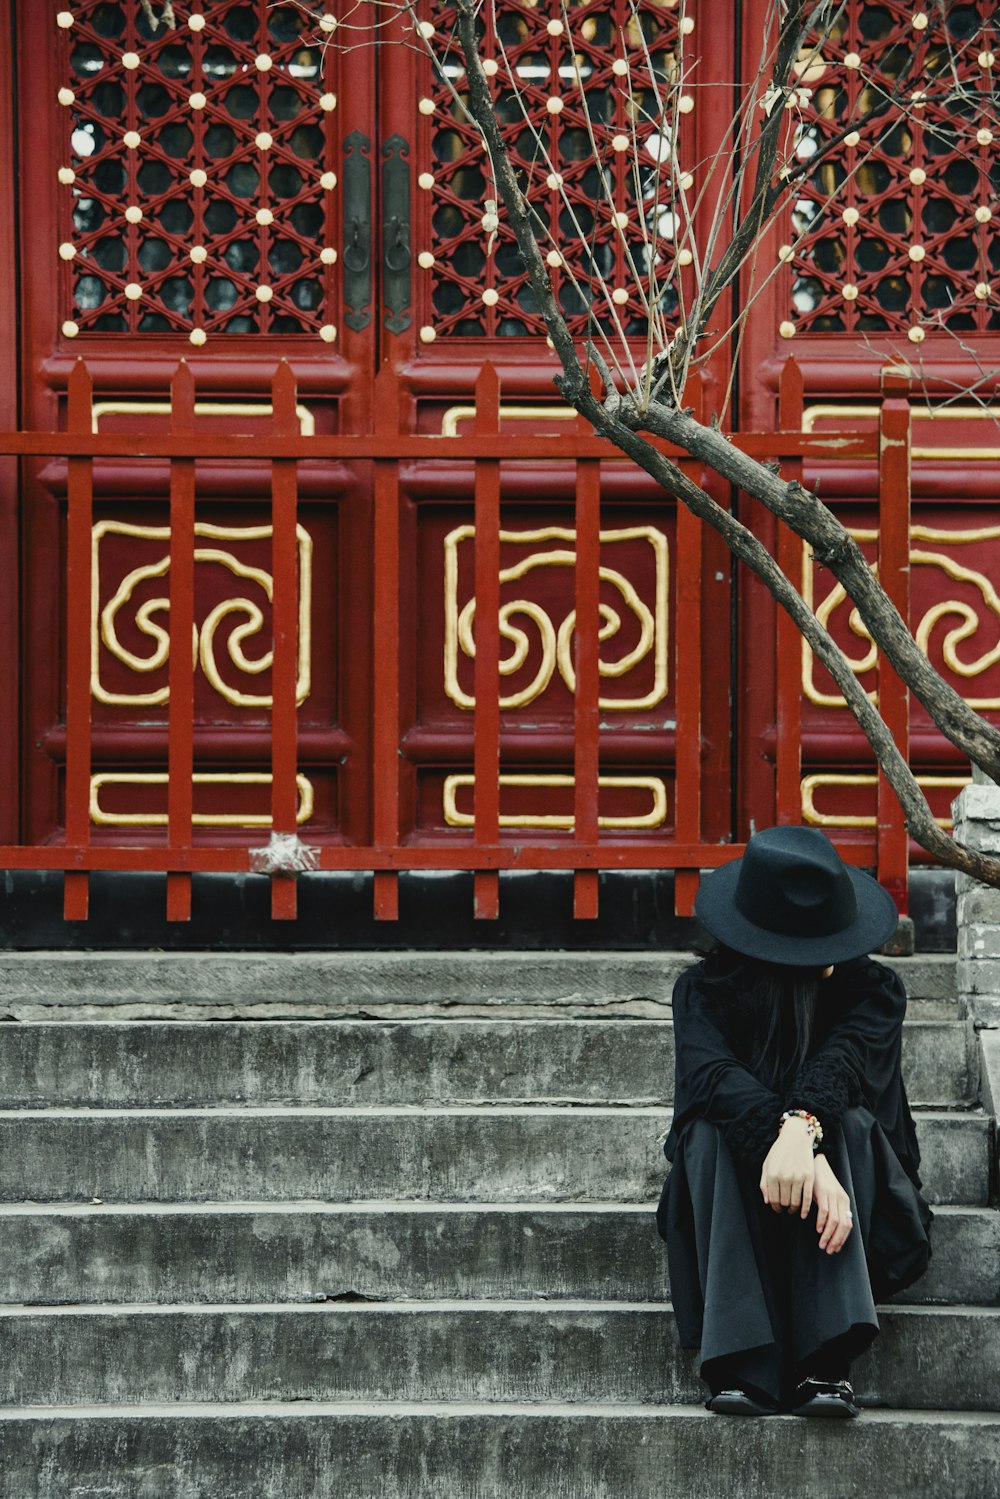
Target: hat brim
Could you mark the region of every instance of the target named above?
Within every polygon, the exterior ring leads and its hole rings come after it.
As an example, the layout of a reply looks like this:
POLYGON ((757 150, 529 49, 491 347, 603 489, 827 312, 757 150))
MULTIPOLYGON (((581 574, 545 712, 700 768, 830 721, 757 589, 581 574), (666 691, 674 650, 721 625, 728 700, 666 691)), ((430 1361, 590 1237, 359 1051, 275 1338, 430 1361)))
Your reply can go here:
POLYGON ((850 926, 827 936, 792 936, 767 930, 749 921, 737 909, 734 898, 743 858, 738 858, 703 877, 695 900, 695 913, 707 930, 727 947, 744 955, 784 966, 820 967, 857 957, 881 947, 895 931, 900 915, 892 898, 875 879, 859 870, 844 866, 855 890, 858 914, 850 926))

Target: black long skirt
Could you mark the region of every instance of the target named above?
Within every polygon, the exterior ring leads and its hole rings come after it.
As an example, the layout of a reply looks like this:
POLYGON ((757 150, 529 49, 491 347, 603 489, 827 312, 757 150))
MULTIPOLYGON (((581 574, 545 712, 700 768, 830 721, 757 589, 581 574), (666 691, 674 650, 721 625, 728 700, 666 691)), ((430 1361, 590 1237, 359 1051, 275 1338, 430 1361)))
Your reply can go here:
POLYGON ((819 1250, 815 1207, 808 1218, 772 1211, 761 1199, 758 1175, 732 1155, 717 1126, 695 1119, 685 1129, 657 1211, 658 1228, 667 1243, 672 1299, 682 1347, 700 1348, 700 1374, 711 1386, 724 1367, 726 1380, 748 1383, 785 1405, 797 1381, 813 1368, 844 1367, 868 1346, 880 1330, 875 1303, 919 1278, 930 1259, 930 1210, 900 1164, 880 1126, 866 1109, 853 1107, 824 1144, 831 1166, 851 1199, 854 1227, 842 1250, 833 1256, 819 1250))

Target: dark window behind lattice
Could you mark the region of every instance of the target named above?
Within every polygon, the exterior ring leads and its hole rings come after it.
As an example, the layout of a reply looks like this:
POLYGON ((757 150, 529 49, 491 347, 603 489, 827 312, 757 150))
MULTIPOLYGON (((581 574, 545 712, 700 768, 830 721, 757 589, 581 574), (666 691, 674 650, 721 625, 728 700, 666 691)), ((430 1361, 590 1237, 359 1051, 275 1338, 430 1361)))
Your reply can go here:
POLYGON ((995 162, 1000 139, 994 139, 997 29, 995 0, 972 0, 960 6, 914 5, 911 0, 882 0, 877 4, 849 0, 808 61, 809 98, 802 107, 795 148, 799 160, 807 163, 825 141, 842 137, 806 179, 793 204, 790 303, 783 332, 903 333, 917 344, 936 329, 986 331, 1000 327, 989 285, 997 222, 995 162), (879 123, 887 100, 899 98, 905 117, 893 105, 879 123))
POLYGON ((65 263, 63 329, 69 337, 81 332, 176 333, 199 345, 216 332, 332 335, 334 297, 332 200, 336 185, 335 97, 323 75, 332 71, 337 54, 331 51, 324 65, 316 18, 304 6, 215 0, 201 8, 177 4, 177 28, 151 31, 139 5, 77 0, 69 28, 61 23, 65 152, 58 166, 65 197, 61 255, 65 263))
MULTIPOLYGON (((518 173, 537 216, 555 292, 575 334, 585 332, 592 314, 606 331, 644 337, 650 300, 669 324, 678 304, 674 278, 692 254, 678 239, 680 219, 670 208, 671 194, 680 191, 680 172, 667 165, 671 128, 662 117, 646 60, 647 49, 662 100, 677 77, 681 31, 686 22, 676 0, 568 0, 565 25, 559 8, 526 0, 500 0, 496 35, 485 7, 483 57, 496 82, 497 112, 518 173), (591 132, 596 141, 605 183, 595 163, 591 132)), ((520 335, 544 333, 513 238, 502 218, 492 245, 482 144, 450 90, 462 95, 464 72, 453 34, 454 14, 447 0, 433 0, 426 6, 442 60, 436 78, 427 64, 425 97, 421 102, 429 137, 418 187, 432 194, 430 245, 422 261, 430 275, 434 334, 446 336, 520 335)))

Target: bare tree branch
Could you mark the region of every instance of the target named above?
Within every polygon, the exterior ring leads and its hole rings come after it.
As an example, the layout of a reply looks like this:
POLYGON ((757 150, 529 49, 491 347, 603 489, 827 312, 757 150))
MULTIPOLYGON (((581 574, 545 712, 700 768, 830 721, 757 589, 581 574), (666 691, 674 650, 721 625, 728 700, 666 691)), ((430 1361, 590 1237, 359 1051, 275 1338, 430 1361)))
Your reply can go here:
POLYGON ((937 824, 924 795, 886 725, 859 682, 850 663, 761 542, 669 460, 645 442, 615 414, 613 408, 588 394, 576 406, 593 424, 595 432, 606 437, 651 475, 666 491, 719 533, 732 553, 759 577, 778 604, 784 608, 843 694, 900 803, 910 834, 943 864, 991 884, 1000 883, 1000 861, 959 844, 937 824))
POLYGON ((885 593, 856 542, 833 513, 814 494, 796 482, 788 483, 740 451, 719 432, 694 420, 688 413, 657 404, 644 415, 635 410, 636 423, 690 452, 761 503, 812 547, 814 555, 841 583, 853 601, 867 629, 895 671, 926 708, 947 738, 996 780, 1000 781, 1000 732, 990 725, 942 678, 916 644, 906 624, 885 593))
MULTIPOLYGON (((877 580, 855 541, 818 497, 740 452, 722 433, 674 406, 654 401, 642 412, 634 398, 617 390, 606 362, 596 361, 609 398, 603 403, 594 397, 544 268, 527 208, 508 159, 477 50, 474 0, 455 0, 469 86, 469 108, 485 138, 497 182, 545 324, 564 369, 556 382, 567 400, 624 453, 654 477, 663 489, 720 533, 733 554, 753 570, 792 619, 837 684, 900 801, 912 835, 941 862, 994 884, 1000 884, 1000 862, 963 847, 939 828, 913 776, 847 660, 761 542, 641 436, 642 428, 667 439, 755 498, 806 541, 844 587, 880 650, 944 733, 971 760, 1000 782, 1000 733, 985 722, 933 668, 877 580)), ((691 326, 704 327, 706 315, 761 232, 763 207, 771 198, 780 122, 765 121, 758 150, 751 212, 709 279, 691 326)), ((774 86, 784 89, 810 24, 803 0, 793 0, 782 25, 774 86)))

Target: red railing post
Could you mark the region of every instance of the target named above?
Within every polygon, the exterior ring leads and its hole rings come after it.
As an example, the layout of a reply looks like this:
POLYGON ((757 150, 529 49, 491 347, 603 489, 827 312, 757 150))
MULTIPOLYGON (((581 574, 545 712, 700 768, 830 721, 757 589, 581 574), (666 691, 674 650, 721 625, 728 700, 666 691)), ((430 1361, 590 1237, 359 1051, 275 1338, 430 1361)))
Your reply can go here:
MULTIPOLYGON (((776 605, 776 723, 775 778, 776 823, 795 824, 802 821, 801 763, 803 639, 795 623, 784 609, 776 605)), ((801 369, 793 358, 787 358, 780 377, 778 412, 780 432, 800 433, 802 424, 804 395, 801 369)), ((812 566, 811 560, 805 558, 802 540, 785 523, 777 522, 777 559, 780 569, 798 591, 802 591, 804 566, 812 566)), ((802 480, 802 457, 782 460, 782 475, 787 480, 802 480)))
MULTIPOLYGON (((195 460, 177 457, 171 460, 170 507, 169 622, 168 841, 171 851, 190 848, 192 841, 193 793, 194 675, 192 644, 194 633, 195 460)), ((191 367, 182 359, 171 381, 171 432, 181 436, 194 431, 195 386, 191 367)), ((167 873, 167 920, 188 921, 191 915, 191 874, 177 871, 167 873)))
MULTIPOLYGON (((599 459, 577 460, 575 495, 575 645, 574 746, 574 840, 580 848, 596 849, 599 838, 599 680, 601 475, 599 459)), ((599 899, 599 871, 594 867, 575 870, 573 885, 575 919, 597 919, 599 899)), ((590 374, 595 393, 600 395, 601 383, 597 369, 591 365, 590 374)), ((589 435, 590 423, 580 423, 589 435)))
MULTIPOLYGON (((707 666, 702 657, 703 532, 701 522, 684 504, 676 504, 676 552, 673 580, 675 599, 674 643, 676 720, 675 743, 674 815, 675 837, 678 842, 695 844, 701 841, 702 718, 703 673, 707 666)), ((676 915, 691 916, 700 877, 698 869, 675 870, 674 901, 676 915)), ((691 404, 698 420, 704 420, 705 389, 703 379, 697 375, 685 391, 685 402, 691 404)), ((697 482, 701 465, 695 460, 681 460, 679 465, 687 477, 697 482)))
MULTIPOLYGON (((668 843, 600 836, 600 579, 601 463, 609 454, 605 443, 579 432, 571 446, 564 436, 524 436, 514 449, 500 431, 499 376, 487 365, 478 380, 476 430, 438 438, 400 430, 396 377, 381 377, 375 432, 304 437, 297 427, 295 379, 284 362, 274 378, 274 427, 256 451, 272 464, 272 827, 280 842, 270 857, 249 860, 249 839, 194 842, 195 677, 188 656, 195 618, 196 462, 231 457, 232 438, 193 428, 194 384, 185 367, 173 379, 171 430, 164 432, 93 433, 91 376, 81 361, 70 378, 68 431, 0 434, 0 451, 28 458, 63 454, 70 464, 67 527, 66 844, 0 848, 3 867, 65 870, 66 913, 77 920, 87 916, 88 870, 161 871, 168 876, 168 915, 175 920, 188 916, 191 871, 243 873, 249 865, 272 868, 272 909, 285 920, 296 914, 294 871, 310 861, 297 840, 300 553, 297 523, 297 464, 309 458, 375 466, 374 648, 379 674, 372 719, 372 840, 322 848, 318 864, 325 870, 375 871, 375 913, 385 920, 398 913, 399 870, 461 870, 473 873, 476 916, 497 916, 500 870, 564 870, 573 874, 575 915, 596 915, 599 871, 676 868, 678 909, 689 907, 698 869, 715 867, 740 850, 704 842, 700 811, 704 648, 699 633, 709 618, 702 589, 700 529, 685 510, 678 513, 674 568, 677 735, 674 834, 668 843), (93 462, 156 457, 171 464, 170 627, 167 835, 95 844, 91 836, 92 772, 91 640, 99 623, 98 598, 92 596, 93 462), (501 474, 510 451, 520 460, 576 463, 577 550, 574 733, 574 832, 569 838, 501 839, 501 474), (472 839, 403 840, 405 782, 400 775, 402 528, 400 463, 475 463, 473 778, 476 790, 472 839)), ((881 427, 881 565, 889 594, 905 612, 908 577, 909 417, 904 380, 888 375, 881 427)), ((801 639, 779 616, 777 693, 779 813, 800 818, 801 639)), ((828 437, 801 433, 801 380, 793 365, 782 377, 782 432, 733 434, 733 445, 756 457, 781 456, 792 474, 815 452, 829 459, 828 437)), ((905 899, 906 833, 883 784, 879 792, 878 871, 902 904, 905 899)), ((906 694, 886 670, 879 684, 884 712, 902 749, 907 745, 906 694)), ((874 434, 838 434, 837 458, 874 460, 874 434)), ((788 575, 799 581, 803 555, 792 533, 779 532, 779 553, 788 575)), ((666 450, 697 479, 697 462, 681 451, 666 450)), ((844 849, 852 863, 867 858, 868 844, 844 849)))
MULTIPOLYGON (((475 576, 474 755, 474 837, 477 845, 496 844, 499 838, 500 711, 499 638, 500 582, 500 460, 477 459, 475 465, 474 521, 475 576)), ((499 433, 499 376, 491 362, 485 362, 476 380, 476 435, 499 433)), ((494 869, 477 871, 474 876, 474 912, 476 919, 496 919, 499 913, 499 873, 494 869)))
MULTIPOLYGON (((399 467, 397 459, 377 459, 374 463, 374 517, 373 660, 377 667, 373 688, 373 839, 377 851, 396 850, 400 841, 399 809, 400 805, 399 767, 400 763, 400 548, 399 467)), ((378 435, 397 436, 399 432, 399 387, 394 371, 387 363, 375 379, 374 429, 378 435)), ((373 879, 373 903, 375 920, 397 920, 399 903, 398 874, 394 871, 375 871, 373 879)))
MULTIPOLYGON (((878 567, 880 583, 905 622, 909 623, 910 569, 911 458, 910 372, 907 367, 889 366, 882 370, 882 398, 879 427, 878 567)), ((883 772, 878 775, 877 814, 877 870, 879 879, 894 898, 902 915, 908 912, 908 832, 899 805, 883 772)), ((909 759, 909 691, 880 653, 878 659, 878 709, 904 758, 909 759)))
MULTIPOLYGON (((297 834, 298 711, 299 601, 297 514, 297 460, 293 458, 272 461, 272 602, 273 638, 272 696, 272 836, 289 836, 297 834)), ((299 434, 296 381, 288 361, 281 360, 273 380, 273 416, 276 437, 291 437, 299 434)), ((275 871, 271 877, 271 916, 277 920, 294 920, 297 910, 297 886, 292 871, 275 871)))
MULTIPOLYGON (((99 600, 92 598, 93 458, 77 457, 68 459, 66 641, 67 681, 66 712, 67 738, 66 761, 66 839, 69 846, 84 849, 90 844, 91 732, 91 640, 98 640, 93 614, 99 607, 99 600)), ((68 432, 89 435, 92 430, 92 380, 83 359, 78 359, 68 379, 68 432)), ((64 915, 67 920, 86 920, 89 906, 89 875, 84 871, 67 870, 64 889, 64 915)))

